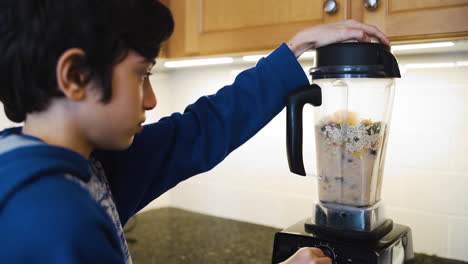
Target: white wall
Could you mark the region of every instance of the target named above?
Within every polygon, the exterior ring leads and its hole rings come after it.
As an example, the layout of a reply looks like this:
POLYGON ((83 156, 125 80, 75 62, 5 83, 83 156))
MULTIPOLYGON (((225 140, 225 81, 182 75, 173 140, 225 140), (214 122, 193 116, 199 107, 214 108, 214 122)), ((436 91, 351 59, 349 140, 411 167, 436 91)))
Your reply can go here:
MULTIPOLYGON (((394 221, 411 226, 413 231, 415 251, 468 261, 468 204, 468 106, 468 67, 460 67, 429 69, 410 69, 403 73, 403 78, 398 81, 384 179, 383 198, 388 207, 388 214, 394 221)), ((317 198, 315 180, 294 175, 288 170, 285 148, 285 115, 284 110, 255 137, 235 151, 221 164, 211 171, 193 178, 182 183, 150 204, 146 209, 164 206, 173 206, 229 218, 283 228, 311 215, 313 203, 317 198)), ((148 114, 148 121, 155 121, 175 111, 183 111, 184 107, 201 96, 215 92, 224 85, 232 83, 235 76, 231 73, 254 65, 236 65, 176 70, 156 74, 152 80, 158 99, 158 107, 148 114)), ((399 60, 402 65, 413 63, 468 61, 468 51, 438 55, 400 56, 399 60)), ((306 151, 305 156, 307 160, 315 160, 312 136, 305 140, 306 151)), ((311 122, 304 128, 312 133, 312 107, 306 107, 304 118, 311 122)), ((0 127, 11 126, 2 113, 0 117, 0 127)), ((306 69, 310 67, 310 61, 302 64, 306 69)), ((307 170, 312 170, 314 165, 306 164, 307 170)))

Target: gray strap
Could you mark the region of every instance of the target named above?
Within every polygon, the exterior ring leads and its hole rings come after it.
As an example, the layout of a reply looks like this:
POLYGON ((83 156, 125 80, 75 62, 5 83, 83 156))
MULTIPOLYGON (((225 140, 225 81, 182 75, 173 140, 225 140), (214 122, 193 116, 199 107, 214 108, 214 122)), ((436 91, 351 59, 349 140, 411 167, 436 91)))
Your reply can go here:
POLYGON ((0 154, 7 152, 16 148, 28 146, 44 144, 43 142, 31 139, 25 138, 21 136, 17 135, 12 135, 2 138, 0 138, 0 154))

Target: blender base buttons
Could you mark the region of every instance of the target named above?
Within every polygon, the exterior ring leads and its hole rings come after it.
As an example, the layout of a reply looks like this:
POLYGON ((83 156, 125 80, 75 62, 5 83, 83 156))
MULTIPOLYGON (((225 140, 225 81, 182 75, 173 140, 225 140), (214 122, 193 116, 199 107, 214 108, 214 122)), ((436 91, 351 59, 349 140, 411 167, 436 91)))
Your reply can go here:
POLYGON ((326 249, 328 255, 332 257, 334 264, 408 264, 413 263, 414 259, 411 228, 398 224, 394 224, 391 230, 387 234, 380 238, 373 240, 368 240, 350 239, 326 236, 310 233, 306 229, 308 218, 282 231, 275 234, 272 263, 277 264, 286 260, 300 248, 305 247, 316 247, 326 249))

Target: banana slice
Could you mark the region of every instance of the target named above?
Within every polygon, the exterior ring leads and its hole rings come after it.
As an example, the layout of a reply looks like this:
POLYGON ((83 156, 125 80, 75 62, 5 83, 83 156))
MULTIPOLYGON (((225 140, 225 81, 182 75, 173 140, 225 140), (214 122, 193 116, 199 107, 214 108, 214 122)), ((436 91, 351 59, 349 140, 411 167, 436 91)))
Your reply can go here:
POLYGON ((350 126, 355 126, 359 125, 361 120, 356 112, 347 111, 345 110, 340 110, 342 111, 338 111, 333 114, 333 121, 342 125, 346 123, 347 124, 350 126))

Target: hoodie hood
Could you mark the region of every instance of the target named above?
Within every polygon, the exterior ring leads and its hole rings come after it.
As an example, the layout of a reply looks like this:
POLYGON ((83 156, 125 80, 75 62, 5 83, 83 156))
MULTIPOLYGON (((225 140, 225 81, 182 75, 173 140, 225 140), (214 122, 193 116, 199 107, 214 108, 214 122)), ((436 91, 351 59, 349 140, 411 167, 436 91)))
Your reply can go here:
POLYGON ((88 182, 92 174, 91 168, 88 161, 83 157, 77 153, 61 147, 48 145, 39 139, 25 135, 21 133, 22 127, 12 128, 0 132, 0 212, 3 208, 9 198, 28 184, 42 177, 63 175, 68 174, 78 178, 84 182, 88 182))

